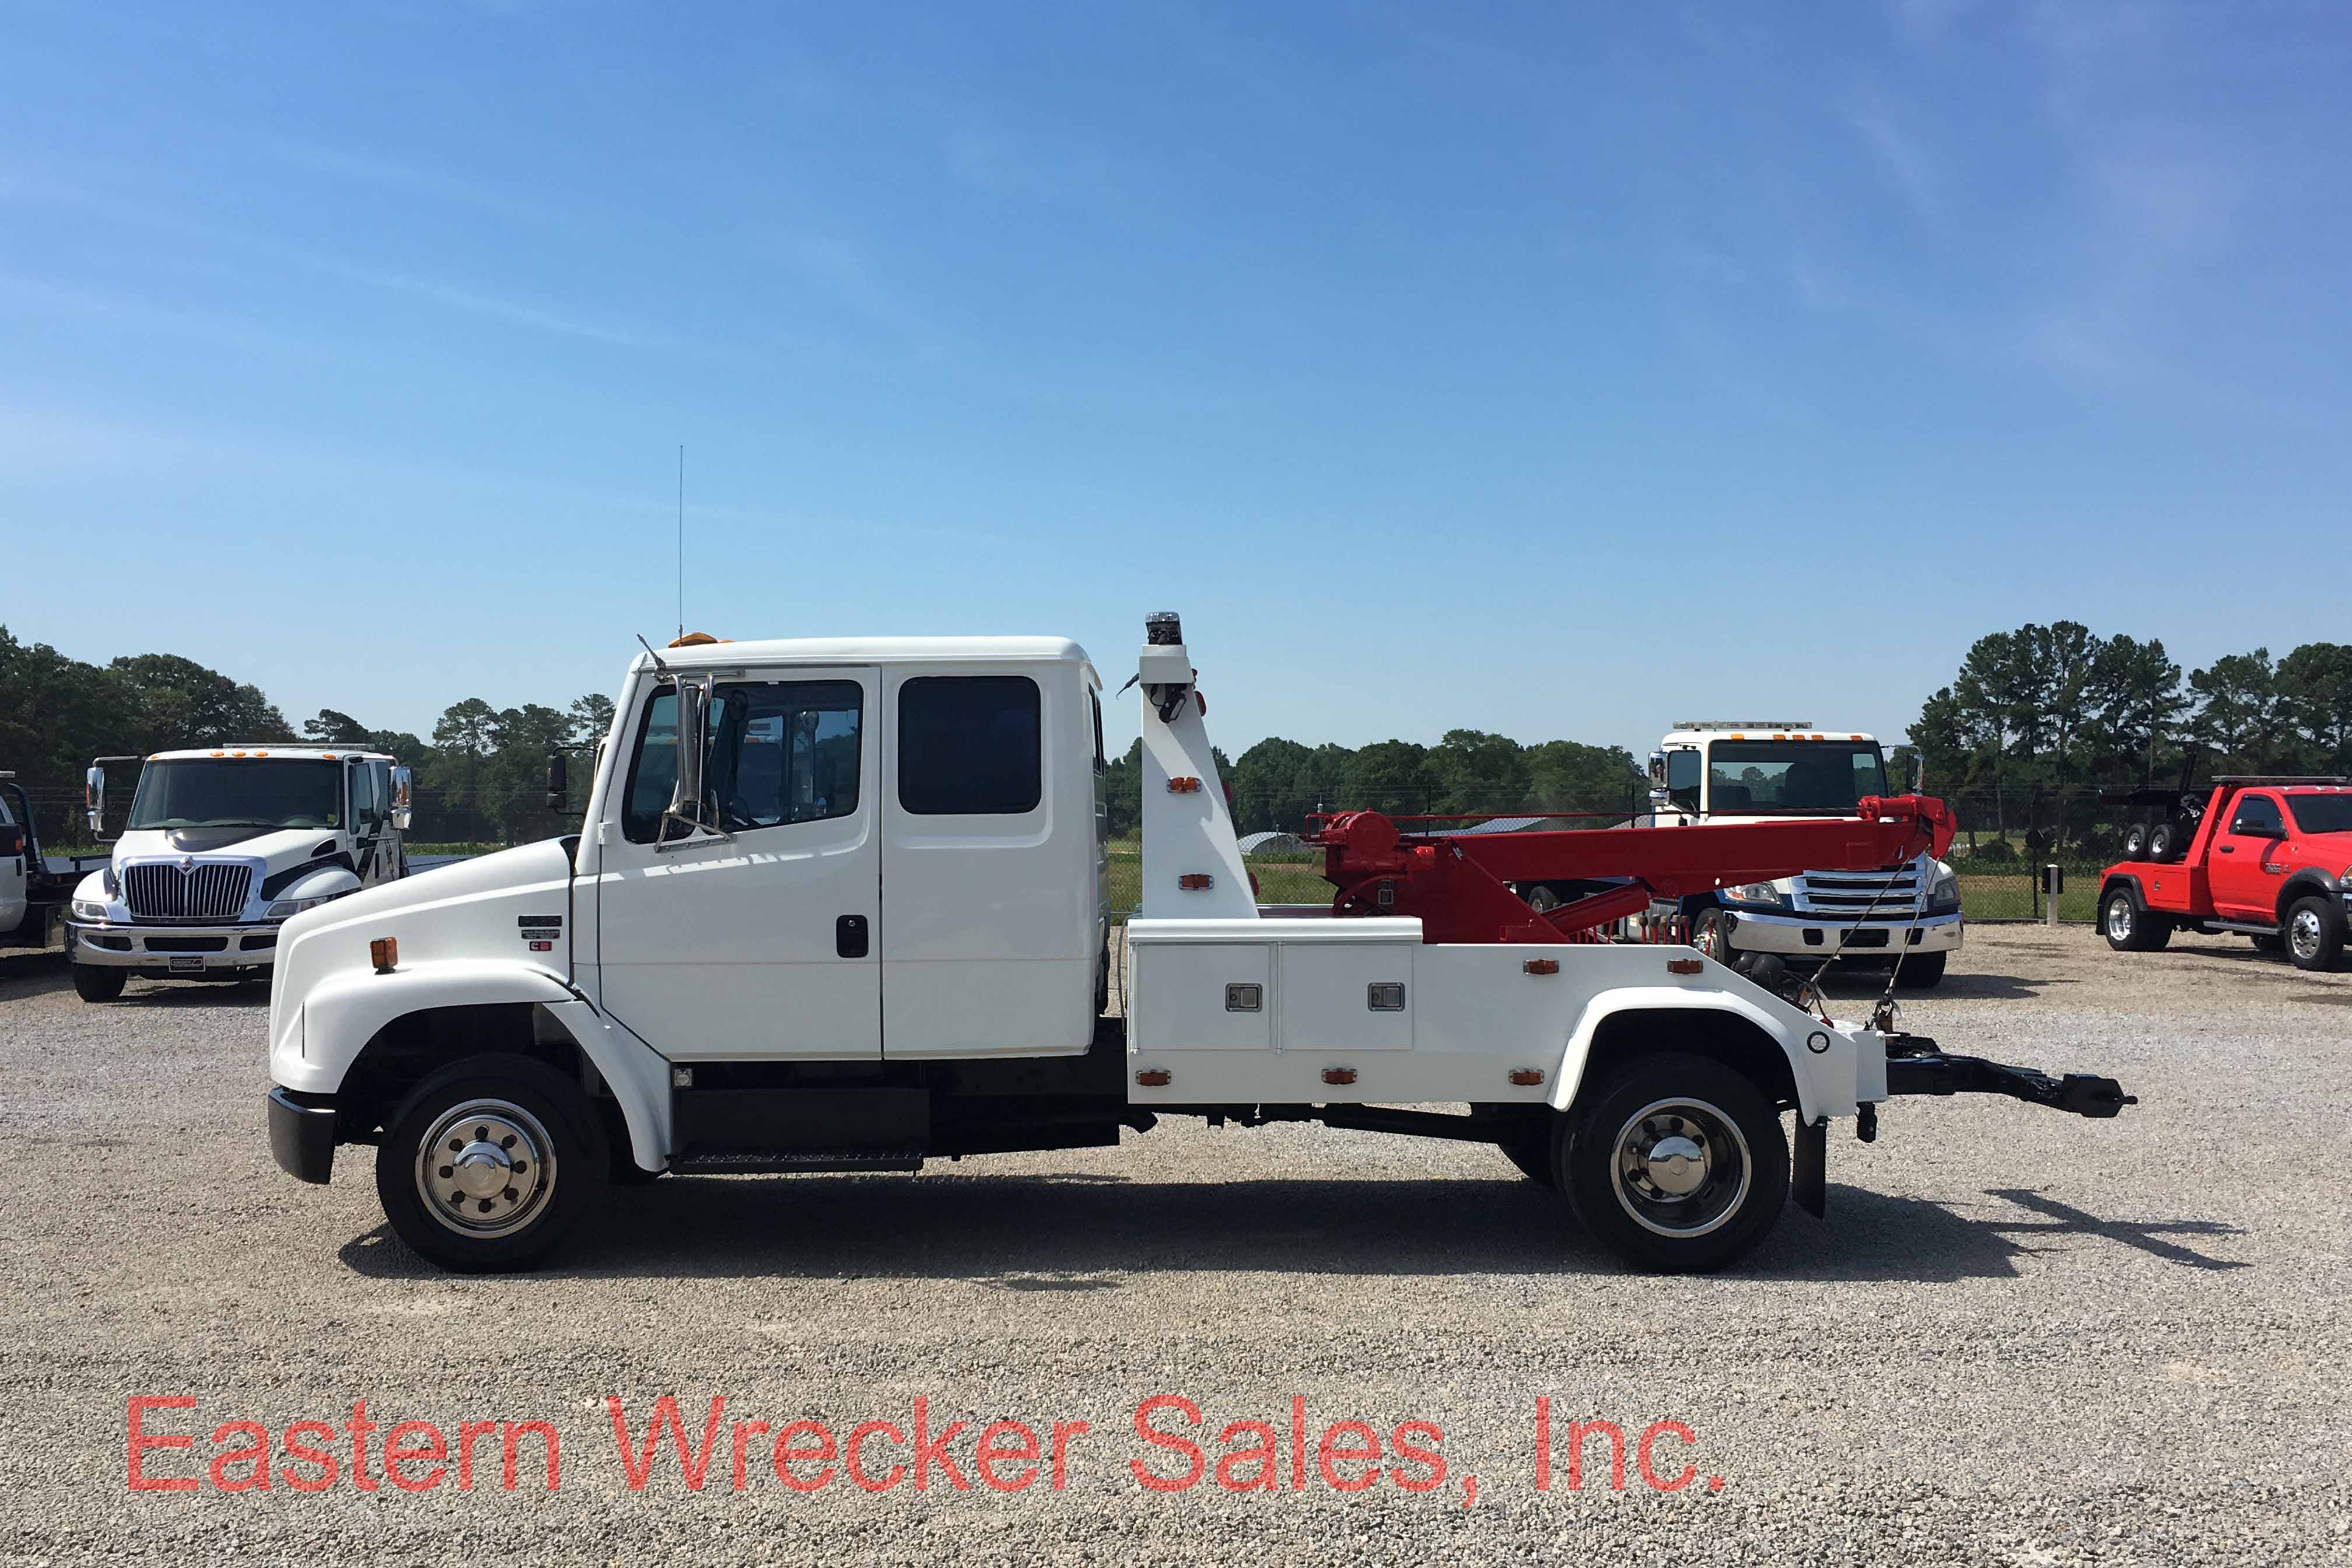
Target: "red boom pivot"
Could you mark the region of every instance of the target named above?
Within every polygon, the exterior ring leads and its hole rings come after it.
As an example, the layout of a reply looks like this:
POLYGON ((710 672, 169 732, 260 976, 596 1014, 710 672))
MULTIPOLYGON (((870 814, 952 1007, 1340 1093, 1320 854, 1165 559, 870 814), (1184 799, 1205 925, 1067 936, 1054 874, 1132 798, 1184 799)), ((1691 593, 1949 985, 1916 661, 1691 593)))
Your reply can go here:
POLYGON ((1644 910, 1652 900, 1793 877, 1810 869, 1868 870, 1948 850, 1954 833, 1954 815, 1939 798, 1907 795, 1864 798, 1853 817, 1743 824, 1485 834, 1408 833, 1382 813, 1361 811, 1310 819, 1305 839, 1325 848, 1324 878, 1336 887, 1334 915, 1391 915, 1421 918, 1427 943, 1592 942, 1594 928, 1644 910), (1540 913, 1512 891, 1509 883, 1620 879, 1626 884, 1540 913))

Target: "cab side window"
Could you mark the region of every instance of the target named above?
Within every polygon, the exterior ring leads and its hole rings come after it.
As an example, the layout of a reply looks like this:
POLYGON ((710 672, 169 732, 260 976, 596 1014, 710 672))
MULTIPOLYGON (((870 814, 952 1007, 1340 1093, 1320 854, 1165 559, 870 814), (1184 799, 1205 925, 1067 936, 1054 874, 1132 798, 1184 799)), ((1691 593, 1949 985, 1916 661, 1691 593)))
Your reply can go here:
POLYGON ((2283 816, 2275 799, 2266 795, 2249 795, 2242 798, 2235 810, 2231 827, 2231 833, 2241 836, 2263 837, 2284 837, 2285 830, 2283 816))
POLYGON ((928 816, 1020 815, 1035 809, 1042 799, 1041 698, 1035 680, 1017 676, 920 677, 906 681, 898 690, 898 805, 909 814, 928 816))
MULTIPOLYGON (((705 817, 710 825, 733 834, 851 816, 857 810, 861 791, 863 689, 855 681, 728 683, 715 688, 708 714, 704 773, 705 817)), ((647 704, 631 763, 623 812, 623 833, 630 842, 653 843, 674 793, 676 780, 677 692, 663 687, 647 704)), ((687 829, 674 824, 669 837, 684 837, 687 829)))
POLYGON ((1684 810, 1696 813, 1698 808, 1701 777, 1701 755, 1697 750, 1685 748, 1668 751, 1666 754, 1667 776, 1666 782, 1672 804, 1684 810))
POLYGON ((677 694, 674 688, 661 688, 648 702, 640 724, 624 802, 623 825, 625 837, 633 843, 651 843, 656 837, 662 814, 668 807, 676 786, 677 694))
POLYGON ((373 826, 377 817, 373 772, 367 763, 359 760, 349 766, 351 803, 350 821, 354 833, 363 833, 373 826))

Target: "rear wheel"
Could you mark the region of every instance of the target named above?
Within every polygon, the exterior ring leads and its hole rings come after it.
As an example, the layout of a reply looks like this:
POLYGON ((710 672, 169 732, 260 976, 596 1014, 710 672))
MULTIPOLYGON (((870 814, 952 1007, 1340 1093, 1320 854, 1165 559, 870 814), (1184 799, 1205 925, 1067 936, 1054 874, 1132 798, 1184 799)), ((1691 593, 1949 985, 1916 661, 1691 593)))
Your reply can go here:
POLYGON ((2126 886, 2111 889, 2102 902, 2101 929, 2110 947, 2116 951, 2140 952, 2158 950, 2166 945, 2171 933, 2171 922, 2145 910, 2136 893, 2126 886))
POLYGON ((124 969, 77 963, 72 966, 73 980, 77 994, 85 1002, 102 1003, 118 1000, 124 991, 129 973, 124 969))
POLYGON ((375 1173, 380 1201, 396 1234, 419 1254, 448 1269, 471 1272, 519 1269, 538 1261, 605 1191, 611 1157, 599 1117, 578 1086, 543 1063, 511 1054, 466 1059, 427 1078, 405 1100, 379 1148, 375 1173))
POLYGON ((1790 1155, 1778 1113, 1769 1100, 1746 1076, 1711 1058, 1665 1052, 1628 1066, 1587 1095, 1558 1131, 1557 1164, 1572 1207, 1594 1237, 1636 1267, 1658 1272, 1699 1272, 1729 1264, 1753 1247, 1775 1223, 1787 1197, 1790 1155))
POLYGON ((2134 824, 2127 827, 2123 836, 2121 849, 2122 858, 2128 860, 2141 860, 2147 853, 2149 829, 2146 824, 2134 824))
POLYGON ((2327 899, 2315 896, 2299 900, 2290 908, 2282 932, 2290 959, 2297 968, 2308 971, 2332 970, 2340 960, 2345 940, 2344 918, 2327 899))
POLYGON ((1904 957, 1895 973, 1895 982, 1898 987, 1910 990, 1923 990, 1931 989, 1940 984, 1946 974, 1948 954, 1943 951, 1904 957))

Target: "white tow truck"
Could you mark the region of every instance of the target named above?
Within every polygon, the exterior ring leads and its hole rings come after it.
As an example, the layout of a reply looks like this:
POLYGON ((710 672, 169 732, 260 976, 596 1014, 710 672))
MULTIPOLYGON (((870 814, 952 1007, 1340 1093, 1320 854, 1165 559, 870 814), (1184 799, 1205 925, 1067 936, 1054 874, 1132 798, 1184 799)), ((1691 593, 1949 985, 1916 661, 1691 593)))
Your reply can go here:
MULTIPOLYGON (((1076 644, 1049 637, 888 638, 678 644, 633 663, 595 766, 580 835, 509 850, 294 915, 281 932, 268 1028, 268 1135, 278 1164, 305 1182, 329 1181, 338 1145, 373 1143, 375 1188, 394 1231, 423 1256, 457 1270, 522 1267, 593 1213, 608 1182, 685 1173, 916 1171, 927 1159, 1111 1145, 1171 1114, 1245 1127, 1288 1121, 1489 1143, 1568 1199, 1597 1237, 1642 1267, 1675 1271, 1723 1265, 1757 1243, 1791 1194, 1820 1214, 1824 1131, 1832 1117, 1874 1121, 1888 1095, 1982 1089, 2098 1117, 2130 1102, 2114 1082, 1947 1056, 1919 1038, 1813 1016, 1682 946, 1607 943, 1553 932, 1465 850, 1402 838, 1373 812, 1335 825, 1331 864, 1389 868, 1349 877, 1328 918, 1275 918, 1254 902, 1176 616, 1150 616, 1136 674, 1142 691, 1143 904, 1129 924, 1126 1016, 1108 1017, 1100 681, 1076 644), (1431 934, 1498 917, 1510 934, 1454 942, 1431 934)), ((1650 843, 1687 858, 1740 842, 1759 867, 1759 836, 1839 837, 1865 858, 1948 819, 1936 802, 1887 802, 1872 823, 1559 835, 1622 859, 1650 843)), ((1478 853, 1532 853, 1525 837, 1478 853)))
MULTIPOLYGON (((1950 953, 1962 946, 1964 923, 1955 869, 1933 854, 1924 853, 1895 865, 1853 869, 1826 868, 1685 897, 1677 909, 1699 950, 1746 973, 1767 955, 1780 964, 1821 963, 1835 956, 1844 963, 1894 966, 1894 984, 1905 989, 1929 989, 1942 982, 1950 953)), ((1885 760, 1877 740, 1864 731, 1823 731, 1803 722, 1748 721, 1677 722, 1652 755, 1653 825, 1719 824, 1850 816, 1861 800, 1888 794, 1885 760)))
POLYGON ((387 754, 261 742, 100 759, 87 772, 86 807, 92 835, 105 837, 107 767, 141 763, 126 821, 106 867, 83 878, 72 896, 67 940, 77 993, 88 1002, 119 999, 129 976, 220 980, 259 979, 272 969, 284 922, 296 914, 404 875, 411 773, 387 754))

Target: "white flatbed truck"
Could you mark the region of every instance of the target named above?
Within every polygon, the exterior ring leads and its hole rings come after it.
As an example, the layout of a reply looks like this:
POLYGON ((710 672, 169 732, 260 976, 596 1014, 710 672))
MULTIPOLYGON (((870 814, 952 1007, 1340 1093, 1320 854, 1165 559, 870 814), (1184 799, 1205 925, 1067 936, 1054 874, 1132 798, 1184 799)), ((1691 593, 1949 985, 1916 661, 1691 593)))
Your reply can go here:
MULTIPOLYGON (((1644 1268, 1719 1267, 1755 1245, 1790 1195, 1820 1213, 1824 1130, 1898 1093, 1984 1089, 2098 1117, 2130 1102, 2111 1079, 2043 1074, 1940 1053, 1930 1041, 1812 1016, 1684 947, 1546 938, 1539 925, 1478 941, 1429 940, 1471 907, 1539 917, 1451 849, 1408 842, 1362 813, 1340 834, 1358 863, 1394 867, 1341 891, 1329 919, 1275 919, 1254 903, 1176 616, 1150 616, 1142 655, 1143 903, 1128 928, 1127 1016, 1102 1016, 1110 956, 1103 895, 1101 685, 1084 650, 1058 637, 850 639, 680 645, 634 661, 590 784, 582 832, 351 895, 288 920, 278 940, 268 1030, 270 1143, 289 1173, 324 1183, 340 1144, 374 1144, 376 1189, 394 1231, 426 1258, 467 1271, 523 1267, 593 1214, 606 1183, 678 1172, 916 1171, 927 1159, 1113 1144, 1173 1113, 1244 1126, 1294 1121, 1488 1142, 1566 1198, 1601 1240, 1644 1268), (1428 896, 1432 920, 1377 913, 1428 896)), ((1928 825, 1896 801, 1878 823, 1840 825, 1874 865, 1928 825)), ((1768 827, 1662 831, 1682 854, 1754 842, 1768 827)), ((1622 857, 1644 839, 1575 833, 1622 857)))

